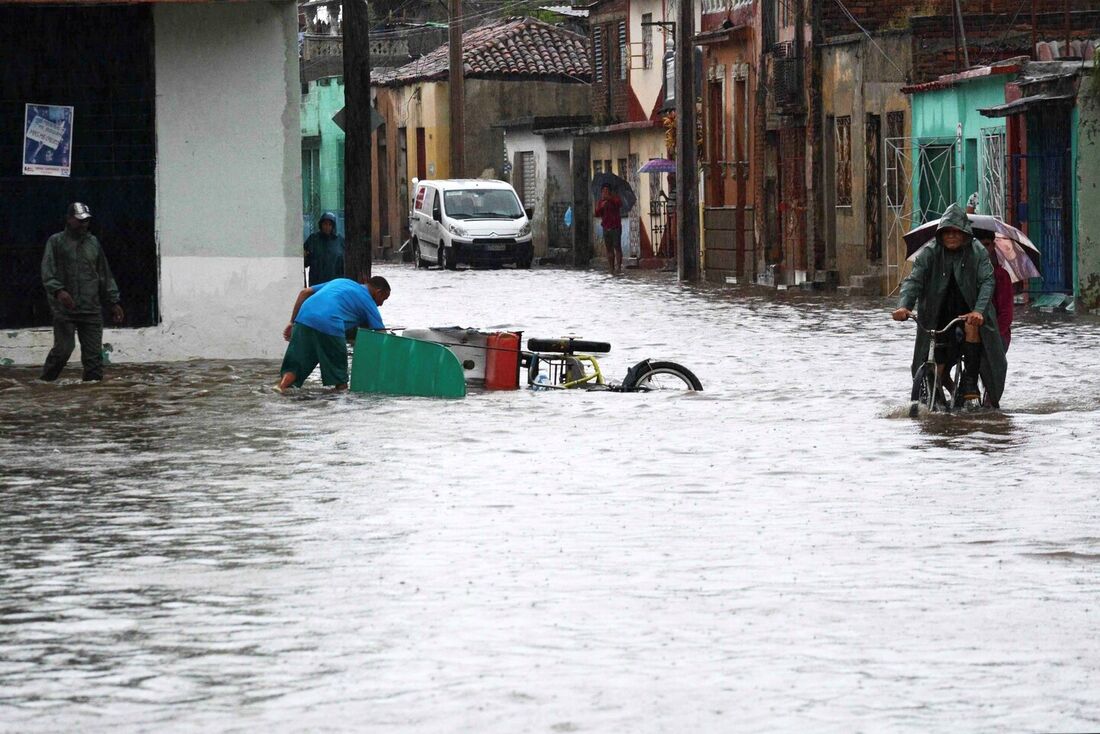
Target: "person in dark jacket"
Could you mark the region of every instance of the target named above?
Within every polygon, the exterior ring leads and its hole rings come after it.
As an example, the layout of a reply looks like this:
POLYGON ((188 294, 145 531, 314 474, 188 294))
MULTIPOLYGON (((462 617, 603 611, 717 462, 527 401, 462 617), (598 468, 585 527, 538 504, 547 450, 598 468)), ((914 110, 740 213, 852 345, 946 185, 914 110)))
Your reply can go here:
POLYGON ((84 381, 97 381, 103 378, 102 348, 103 306, 109 304, 113 321, 120 324, 124 317, 120 302, 118 289, 101 246, 96 237, 88 232, 91 216, 90 209, 82 203, 74 202, 68 207, 65 230, 50 237, 47 241, 41 267, 41 276, 53 317, 54 344, 46 359, 41 377, 45 381, 56 381, 75 348, 74 334, 79 337, 84 381))
MULTIPOLYGON (((992 406, 998 408, 1005 382, 1007 364, 993 301, 995 282, 994 270, 986 249, 974 237, 968 217, 960 206, 952 204, 944 213, 937 230, 935 242, 918 253, 909 276, 902 282, 898 308, 891 314, 895 320, 903 321, 909 318, 914 307, 918 307, 920 327, 941 329, 958 316, 965 316, 965 341, 962 346, 963 372, 959 393, 966 400, 979 399, 978 378, 980 374, 992 406)), ((928 354, 928 333, 922 330, 917 333, 912 370, 914 376, 928 354)), ((936 345, 936 363, 942 369, 955 362, 952 339, 936 345)))
POLYGON ((308 285, 312 286, 345 276, 344 252, 345 248, 344 238, 336 233, 336 216, 331 212, 325 212, 321 217, 318 224, 319 231, 310 235, 304 243, 304 262, 309 271, 308 276, 308 285))

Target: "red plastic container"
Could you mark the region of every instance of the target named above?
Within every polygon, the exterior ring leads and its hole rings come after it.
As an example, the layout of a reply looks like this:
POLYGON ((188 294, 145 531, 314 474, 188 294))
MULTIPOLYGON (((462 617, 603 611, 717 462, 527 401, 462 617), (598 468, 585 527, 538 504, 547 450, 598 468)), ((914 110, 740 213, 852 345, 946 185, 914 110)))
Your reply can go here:
POLYGON ((514 390, 519 388, 519 377, 521 332, 493 332, 487 338, 487 351, 485 375, 485 388, 491 390, 514 390))

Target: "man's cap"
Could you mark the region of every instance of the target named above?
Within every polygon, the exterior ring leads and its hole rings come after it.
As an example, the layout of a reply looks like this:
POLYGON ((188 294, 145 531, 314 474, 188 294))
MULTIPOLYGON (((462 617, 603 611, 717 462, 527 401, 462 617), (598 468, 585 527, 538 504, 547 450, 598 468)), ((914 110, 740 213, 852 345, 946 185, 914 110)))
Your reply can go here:
POLYGON ((83 220, 91 218, 92 214, 88 206, 79 202, 75 202, 70 204, 67 211, 67 215, 75 218, 79 220, 83 220))

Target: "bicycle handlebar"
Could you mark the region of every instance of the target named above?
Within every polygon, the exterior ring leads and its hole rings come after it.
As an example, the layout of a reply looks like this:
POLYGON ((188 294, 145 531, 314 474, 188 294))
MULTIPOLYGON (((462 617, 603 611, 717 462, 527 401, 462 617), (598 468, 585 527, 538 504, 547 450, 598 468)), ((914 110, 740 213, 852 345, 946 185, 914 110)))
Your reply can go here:
MULTIPOLYGON (((938 330, 934 329, 926 329, 930 334, 939 335, 946 333, 958 323, 965 323, 966 317, 964 316, 958 316, 942 328, 938 330)), ((918 314, 911 312, 908 319, 918 323, 918 328, 922 328, 919 323, 918 314)))

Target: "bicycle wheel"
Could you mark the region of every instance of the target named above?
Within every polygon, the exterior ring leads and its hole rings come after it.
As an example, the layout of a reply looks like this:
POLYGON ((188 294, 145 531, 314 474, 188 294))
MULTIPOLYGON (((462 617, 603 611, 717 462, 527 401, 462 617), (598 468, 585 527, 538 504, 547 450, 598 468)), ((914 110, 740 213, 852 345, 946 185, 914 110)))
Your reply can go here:
POLYGON ((661 361, 654 361, 649 363, 647 367, 639 371, 623 384, 623 390, 664 390, 699 391, 703 389, 700 381, 690 370, 683 366, 673 362, 661 361))
POLYGON ((928 364, 923 364, 918 370, 914 378, 911 398, 910 417, 916 417, 919 413, 920 407, 924 406, 930 413, 936 409, 935 398, 935 373, 934 368, 930 369, 928 364))

